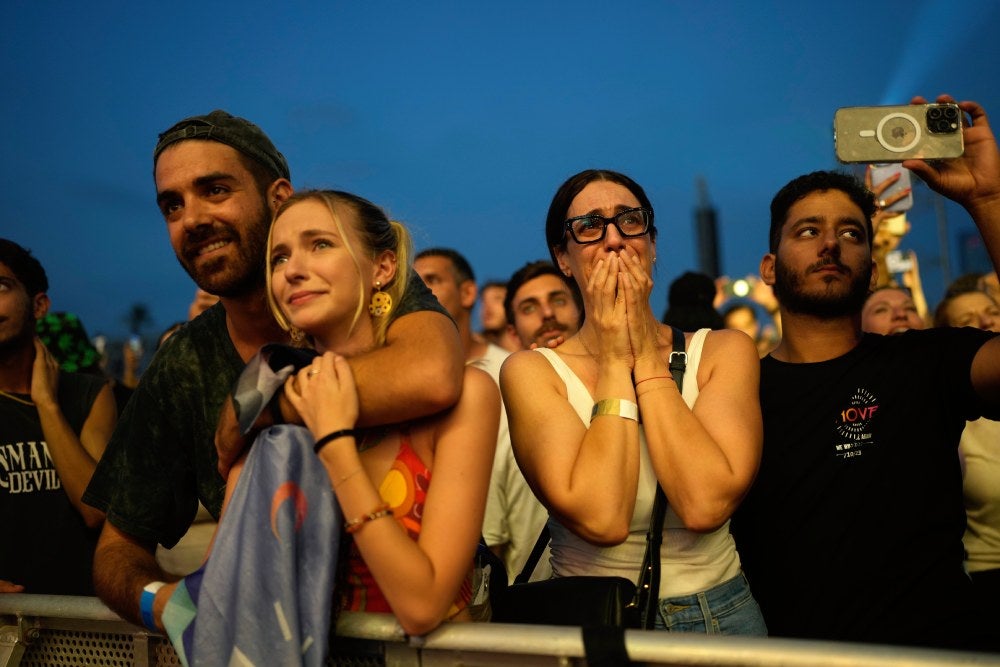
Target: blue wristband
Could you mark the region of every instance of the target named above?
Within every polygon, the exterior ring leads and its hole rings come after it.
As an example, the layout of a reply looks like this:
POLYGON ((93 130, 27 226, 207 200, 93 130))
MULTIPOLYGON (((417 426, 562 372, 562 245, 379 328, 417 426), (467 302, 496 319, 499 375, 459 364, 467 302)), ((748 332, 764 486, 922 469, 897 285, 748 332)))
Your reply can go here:
POLYGON ((144 587, 143 591, 140 598, 140 611, 143 623, 147 628, 155 632, 160 632, 156 626, 153 611, 153 605, 156 594, 166 583, 159 581, 154 581, 144 587))

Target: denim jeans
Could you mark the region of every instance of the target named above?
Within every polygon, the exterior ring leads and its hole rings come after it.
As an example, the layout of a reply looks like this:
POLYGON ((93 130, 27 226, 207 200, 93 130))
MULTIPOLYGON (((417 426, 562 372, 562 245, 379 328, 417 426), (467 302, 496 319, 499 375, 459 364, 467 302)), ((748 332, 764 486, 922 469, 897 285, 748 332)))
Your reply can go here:
POLYGON ((675 632, 692 632, 708 634, 767 636, 767 630, 761 611, 751 592, 745 576, 741 573, 735 577, 706 591, 690 595, 659 600, 659 613, 656 619, 655 628, 675 632))

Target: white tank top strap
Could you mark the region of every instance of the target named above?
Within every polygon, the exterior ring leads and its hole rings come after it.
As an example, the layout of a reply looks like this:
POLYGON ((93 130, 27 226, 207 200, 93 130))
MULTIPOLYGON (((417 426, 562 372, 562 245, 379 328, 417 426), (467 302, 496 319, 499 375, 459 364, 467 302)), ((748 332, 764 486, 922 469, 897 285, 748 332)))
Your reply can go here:
POLYGON ((557 352, 549 348, 536 348, 536 352, 541 353, 549 362, 566 387, 569 401, 581 420, 586 425, 590 423, 590 410, 593 403, 592 395, 587 387, 560 356, 557 352))
POLYGON ((688 363, 685 370, 682 395, 689 408, 693 406, 699 394, 699 388, 697 380, 697 376, 700 364, 703 346, 710 329, 704 328, 695 332, 686 347, 686 351, 688 363))

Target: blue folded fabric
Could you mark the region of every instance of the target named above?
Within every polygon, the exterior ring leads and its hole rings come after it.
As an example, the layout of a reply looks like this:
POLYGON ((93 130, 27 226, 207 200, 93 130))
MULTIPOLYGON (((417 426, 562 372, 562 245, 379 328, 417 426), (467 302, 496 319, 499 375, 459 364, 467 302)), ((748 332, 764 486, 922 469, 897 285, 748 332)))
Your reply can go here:
POLYGON ((313 451, 313 439, 307 428, 282 424, 263 431, 252 446, 235 489, 219 525, 207 564, 183 580, 172 595, 163 614, 164 625, 182 663, 190 667, 205 665, 322 665, 327 650, 341 518, 326 470, 313 451))
POLYGON ((248 433, 274 394, 290 375, 311 363, 318 353, 310 349, 295 348, 280 344, 272 343, 264 346, 251 358, 237 380, 232 396, 240 431, 244 435, 248 433))

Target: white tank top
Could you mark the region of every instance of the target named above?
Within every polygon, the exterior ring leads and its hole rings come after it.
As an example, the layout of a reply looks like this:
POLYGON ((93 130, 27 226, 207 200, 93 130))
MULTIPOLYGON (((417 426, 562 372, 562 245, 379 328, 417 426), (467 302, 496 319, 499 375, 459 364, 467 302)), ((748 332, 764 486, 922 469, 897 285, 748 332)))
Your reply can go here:
MULTIPOLYGON (((551 517, 548 522, 551 535, 551 563, 554 576, 590 575, 595 576, 617 576, 636 581, 646 546, 645 534, 648 529, 656 485, 656 480, 650 461, 643 426, 639 426, 640 459, 637 496, 628 538, 621 544, 610 547, 601 547, 586 542, 551 517)), ((696 533, 686 529, 669 504, 666 509, 661 550, 660 598, 674 597, 701 592, 730 579, 740 572, 740 563, 733 539, 729 531, 729 521, 711 533, 696 533)), ((537 352, 543 354, 566 385, 568 400, 584 424, 589 425, 594 400, 586 386, 554 350, 540 347, 537 352)), ((693 407, 699 395, 697 374, 704 342, 709 329, 702 329, 695 333, 687 349, 688 362, 684 377, 682 396, 688 407, 693 407)))

